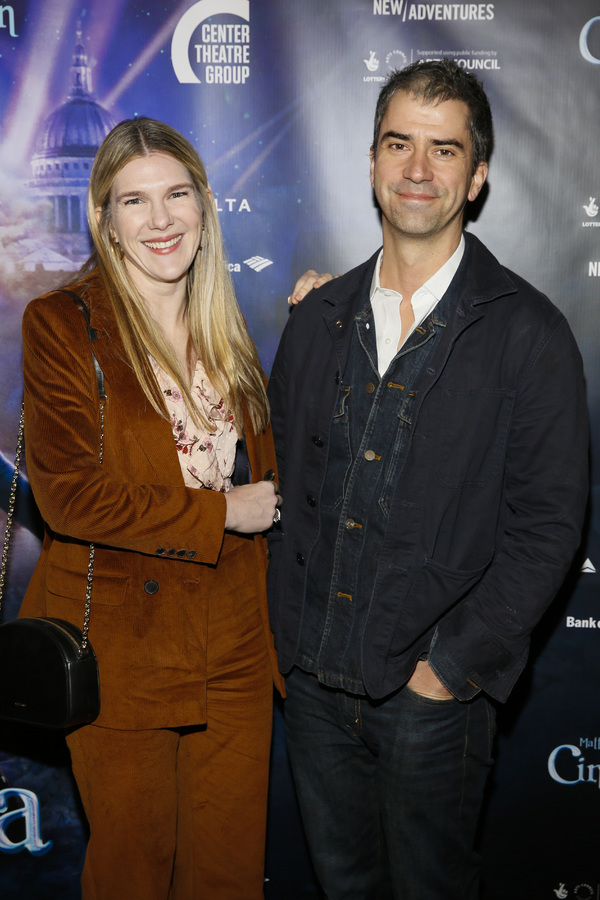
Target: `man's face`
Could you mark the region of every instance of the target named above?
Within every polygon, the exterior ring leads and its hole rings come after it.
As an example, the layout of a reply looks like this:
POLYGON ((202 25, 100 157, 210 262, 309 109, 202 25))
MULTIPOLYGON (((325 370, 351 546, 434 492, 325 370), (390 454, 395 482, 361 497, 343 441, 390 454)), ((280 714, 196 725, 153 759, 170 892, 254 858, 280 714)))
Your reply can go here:
POLYGON ((448 240, 449 244, 457 245, 462 228, 463 210, 467 200, 475 200, 487 177, 487 163, 481 162, 472 173, 473 155, 472 140, 467 123, 468 109, 462 101, 451 100, 432 105, 425 105, 410 94, 398 92, 391 98, 382 122, 376 154, 371 150, 371 182, 383 215, 384 241, 386 236, 394 241, 398 238, 448 240))

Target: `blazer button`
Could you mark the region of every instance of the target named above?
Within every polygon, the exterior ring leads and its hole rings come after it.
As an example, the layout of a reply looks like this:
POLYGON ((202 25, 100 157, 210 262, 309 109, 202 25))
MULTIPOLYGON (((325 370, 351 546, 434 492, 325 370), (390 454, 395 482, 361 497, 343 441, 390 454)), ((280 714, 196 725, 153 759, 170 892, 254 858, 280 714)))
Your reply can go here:
POLYGON ((186 552, 185 549, 179 549, 176 554, 178 558, 183 558, 186 556, 186 552))
POLYGON ((159 588, 159 584, 154 580, 149 580, 145 582, 144 587, 145 592, 152 595, 158 592, 159 588))
POLYGON ((156 549, 156 554, 159 555, 164 555, 166 551, 164 547, 160 547, 156 549))
POLYGON ((186 555, 188 559, 194 559, 196 556, 196 551, 192 550, 188 550, 186 555))
POLYGON ((303 566, 305 562, 305 560, 302 554, 300 553, 298 553, 296 559, 297 559, 297 563, 301 566, 303 566))
POLYGON ((170 548, 165 552, 167 552, 167 556, 171 557, 175 556, 176 552, 175 548, 170 548))
POLYGON ((318 435, 314 435, 312 438, 313 443, 318 447, 322 447, 323 445, 323 441, 322 437, 318 435))
POLYGON ((316 501, 314 497, 310 495, 307 495, 307 502, 309 506, 314 507, 316 506, 316 501))

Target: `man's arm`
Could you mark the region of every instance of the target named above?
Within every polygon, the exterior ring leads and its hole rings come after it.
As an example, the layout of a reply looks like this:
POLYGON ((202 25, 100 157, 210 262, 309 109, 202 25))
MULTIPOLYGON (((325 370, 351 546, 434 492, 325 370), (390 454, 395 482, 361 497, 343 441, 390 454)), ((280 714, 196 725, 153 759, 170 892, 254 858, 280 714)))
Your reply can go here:
POLYGON ((467 597, 442 619, 434 636, 427 661, 441 682, 459 699, 466 700, 480 689, 504 702, 527 661, 530 633, 560 589, 580 543, 588 491, 588 420, 581 357, 566 321, 562 317, 536 358, 530 361, 518 391, 507 451, 504 482, 505 523, 503 539, 486 574, 467 597))

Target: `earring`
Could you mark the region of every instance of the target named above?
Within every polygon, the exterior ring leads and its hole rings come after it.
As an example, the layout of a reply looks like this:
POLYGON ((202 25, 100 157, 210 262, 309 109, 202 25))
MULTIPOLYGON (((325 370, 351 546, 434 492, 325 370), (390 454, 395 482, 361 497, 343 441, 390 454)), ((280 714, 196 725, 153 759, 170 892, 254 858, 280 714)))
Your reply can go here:
POLYGON ((114 243, 116 248, 118 248, 121 263, 124 259, 124 252, 118 240, 115 240, 114 243))
MULTIPOLYGON (((204 224, 202 225, 201 236, 200 241, 198 249, 198 252, 201 252, 203 248, 202 244, 205 233, 205 226, 204 224)), ((208 233, 206 231, 206 237, 208 237, 208 233)))

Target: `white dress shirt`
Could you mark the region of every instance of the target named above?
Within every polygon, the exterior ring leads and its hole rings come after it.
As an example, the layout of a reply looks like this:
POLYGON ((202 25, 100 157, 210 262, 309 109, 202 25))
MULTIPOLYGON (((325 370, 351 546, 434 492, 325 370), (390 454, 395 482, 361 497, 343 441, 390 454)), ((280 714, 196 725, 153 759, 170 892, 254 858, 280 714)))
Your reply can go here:
MULTIPOLYGON (((380 376, 384 374, 400 348, 401 329, 400 304, 403 298, 399 292, 380 287, 380 270, 383 258, 383 248, 375 267, 371 288, 370 300, 372 306, 376 337, 378 368, 380 376)), ((413 294, 411 301, 414 317, 414 321, 404 338, 403 344, 413 332, 433 310, 448 288, 461 262, 465 247, 464 235, 456 250, 443 266, 422 286, 413 294)))

